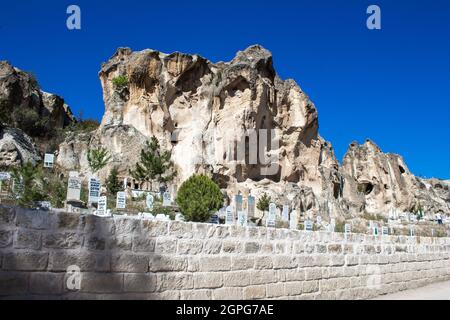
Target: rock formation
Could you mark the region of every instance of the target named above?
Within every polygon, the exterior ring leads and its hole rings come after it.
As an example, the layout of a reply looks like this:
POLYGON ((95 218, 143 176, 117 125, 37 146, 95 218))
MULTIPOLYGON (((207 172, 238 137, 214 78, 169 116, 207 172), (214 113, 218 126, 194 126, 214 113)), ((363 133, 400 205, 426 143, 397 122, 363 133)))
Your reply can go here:
POLYGON ((4 128, 0 127, 0 168, 19 166, 28 162, 37 163, 41 158, 37 148, 32 139, 20 130, 15 128, 4 128))
MULTIPOLYGON (((127 177, 139 158, 139 154, 149 137, 156 136, 163 149, 170 150, 178 175, 174 185, 178 185, 194 173, 204 173, 213 177, 230 197, 240 191, 245 197, 250 193, 257 197, 265 191, 279 204, 290 204, 304 216, 312 218, 319 214, 325 218, 354 217, 364 213, 387 214, 392 207, 402 211, 411 211, 420 207, 429 212, 450 213, 449 181, 420 179, 412 174, 400 156, 384 153, 371 140, 361 145, 352 143, 340 167, 331 145, 318 134, 318 110, 294 80, 281 80, 274 70, 270 51, 256 45, 238 53, 232 61, 213 63, 200 56, 180 53, 165 54, 154 50, 135 52, 127 48, 120 48, 102 67, 99 73, 105 106, 105 113, 100 127, 92 133, 69 134, 60 146, 57 163, 68 170, 78 170, 87 177, 91 174, 86 157, 88 149, 103 147, 108 150, 113 160, 98 174, 104 179, 112 167, 118 167, 121 177, 127 177)), ((19 71, 3 63, 0 69, 0 79, 10 79, 1 83, 2 93, 10 101, 21 96, 14 104, 22 106, 40 106, 39 112, 48 114, 54 122, 63 127, 70 121, 70 112, 61 99, 41 92, 19 71), (25 90, 14 89, 14 83, 20 83, 25 90)))

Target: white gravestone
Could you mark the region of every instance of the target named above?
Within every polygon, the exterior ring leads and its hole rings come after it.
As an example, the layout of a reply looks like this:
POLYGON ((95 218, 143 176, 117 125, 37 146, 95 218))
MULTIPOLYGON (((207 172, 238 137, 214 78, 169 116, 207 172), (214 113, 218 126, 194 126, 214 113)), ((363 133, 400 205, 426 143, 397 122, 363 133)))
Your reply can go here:
POLYGON ((251 196, 248 196, 247 201, 247 206, 248 216, 249 218, 253 218, 255 215, 255 197, 251 196))
POLYGON ((126 208, 126 193, 122 191, 117 193, 116 206, 117 209, 122 209, 122 210, 126 208))
POLYGON ((313 222, 309 220, 306 220, 304 223, 304 230, 307 231, 313 231, 313 222))
POLYGON ((372 229, 373 230, 373 234, 374 236, 378 236, 379 234, 379 229, 377 225, 375 223, 372 229))
POLYGON ((226 215, 225 222, 226 220, 226 225, 233 225, 235 221, 234 222, 233 210, 231 206, 228 206, 226 209, 226 215))
POLYGON ((94 177, 91 177, 89 180, 89 191, 88 202, 91 203, 98 203, 99 198, 100 196, 101 184, 100 180, 94 177))
POLYGON ((289 225, 290 229, 297 229, 298 227, 298 218, 297 211, 295 210, 293 210, 290 215, 290 221, 289 219, 290 224, 289 225))
POLYGON ((148 210, 153 211, 154 197, 152 194, 148 193, 146 197, 146 203, 147 209, 150 209, 148 210))
POLYGON ((386 235, 385 236, 389 235, 389 228, 387 227, 382 227, 382 235, 386 235))
POLYGON ((163 206, 166 207, 170 206, 172 205, 172 201, 170 192, 168 192, 166 191, 163 195, 163 206))
POLYGON ((44 168, 53 168, 54 166, 54 154, 45 154, 44 159, 44 168))
POLYGON ((239 211, 238 214, 238 225, 240 226, 247 227, 248 223, 248 216, 246 211, 239 211))
POLYGON ((74 175, 73 175, 69 177, 68 182, 67 200, 70 201, 80 201, 81 187, 81 181, 79 177, 74 175))
POLYGON ((9 181, 11 178, 11 174, 8 172, 0 172, 0 181, 9 181))
POLYGON ((275 227, 276 225, 276 220, 277 208, 275 204, 273 203, 272 202, 269 206, 269 211, 267 220, 266 225, 268 227, 275 227))
POLYGON ((410 228, 410 236, 413 237, 415 236, 415 230, 412 228, 410 228))
POLYGON ((289 205, 283 205, 282 218, 283 221, 288 222, 289 220, 289 205))
POLYGON ((350 234, 351 232, 351 225, 349 224, 345 224, 344 230, 345 234, 350 234))
POLYGON ((176 213, 175 221, 184 222, 185 222, 185 218, 183 214, 179 213, 177 215, 176 213))
POLYGON ((99 198, 98 203, 97 215, 100 216, 106 216, 107 214, 107 197, 105 196, 103 196, 99 198))
POLYGON ((321 216, 317 216, 316 221, 319 226, 322 224, 322 217, 321 216))

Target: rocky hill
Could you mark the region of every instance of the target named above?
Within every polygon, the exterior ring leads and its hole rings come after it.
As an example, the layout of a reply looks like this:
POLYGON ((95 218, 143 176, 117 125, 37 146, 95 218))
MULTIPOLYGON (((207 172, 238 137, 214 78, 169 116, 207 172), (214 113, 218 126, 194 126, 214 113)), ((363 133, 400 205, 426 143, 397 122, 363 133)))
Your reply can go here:
MULTIPOLYGON (((165 150, 170 150, 178 175, 174 185, 178 185, 194 173, 204 173, 213 177, 230 197, 238 192, 258 196, 265 191, 278 203, 291 204, 307 218, 320 214, 324 217, 353 217, 367 213, 388 215, 391 208, 409 212, 420 207, 428 213, 450 213, 449 181, 424 180, 413 175, 400 156, 384 153, 370 140, 361 145, 351 143, 340 167, 331 144, 319 135, 318 110, 294 80, 281 80, 274 70, 271 52, 257 45, 238 53, 232 61, 213 63, 200 56, 180 53, 165 54, 154 50, 135 52, 127 48, 120 48, 102 67, 99 73, 105 106, 105 113, 100 127, 91 133, 69 134, 60 146, 57 163, 68 170, 78 170, 87 176, 91 173, 85 156, 89 149, 103 147, 109 150, 112 157, 110 164, 99 173, 103 179, 115 165, 123 178, 129 177, 129 171, 138 160, 141 149, 150 137, 155 136, 165 150)), ((5 95, 9 97, 23 97, 13 101, 14 108, 32 105, 49 110, 45 95, 35 90, 34 97, 17 93, 5 95)), ((52 120, 62 126, 69 119, 60 104, 49 113, 52 120)), ((0 79, 4 79, 6 73, 13 74, 18 70, 10 68, 8 72, 0 71, 0 79)), ((31 86, 25 81, 22 86, 31 86)))

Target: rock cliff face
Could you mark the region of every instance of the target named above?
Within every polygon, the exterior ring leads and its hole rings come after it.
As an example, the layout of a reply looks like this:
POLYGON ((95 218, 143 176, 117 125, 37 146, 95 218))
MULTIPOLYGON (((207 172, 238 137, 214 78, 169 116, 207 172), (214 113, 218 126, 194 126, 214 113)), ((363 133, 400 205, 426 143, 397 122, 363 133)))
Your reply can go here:
POLYGON ((166 54, 152 50, 134 52, 126 48, 119 49, 108 62, 103 65, 99 74, 103 90, 105 113, 100 128, 89 137, 69 139, 61 145, 58 162, 64 166, 89 172, 83 152, 89 147, 106 146, 115 160, 101 173, 104 177, 112 166, 117 166, 124 177, 137 161, 144 142, 152 136, 157 137, 163 148, 171 151, 173 161, 178 172, 177 185, 194 173, 210 174, 230 196, 240 191, 244 196, 250 192, 256 196, 265 191, 280 203, 292 203, 304 216, 329 216, 356 215, 364 212, 387 214, 391 206, 407 211, 418 205, 426 209, 449 213, 448 184, 440 181, 442 188, 436 191, 436 183, 424 181, 412 175, 400 156, 385 154, 371 141, 363 145, 351 144, 340 168, 330 143, 325 141, 318 133, 318 113, 313 103, 293 80, 280 80, 273 67, 271 53, 260 46, 252 46, 237 54, 233 61, 213 63, 197 55, 178 53, 166 54), (120 77, 128 82, 119 86, 115 80, 120 77))
POLYGON ((20 126, 24 114, 31 111, 36 113, 37 117, 41 119, 48 119, 49 123, 49 128, 63 128, 75 120, 70 109, 59 96, 41 91, 37 82, 32 75, 15 68, 5 61, 0 61, 0 111, 2 115, 2 121, 11 126, 20 126))

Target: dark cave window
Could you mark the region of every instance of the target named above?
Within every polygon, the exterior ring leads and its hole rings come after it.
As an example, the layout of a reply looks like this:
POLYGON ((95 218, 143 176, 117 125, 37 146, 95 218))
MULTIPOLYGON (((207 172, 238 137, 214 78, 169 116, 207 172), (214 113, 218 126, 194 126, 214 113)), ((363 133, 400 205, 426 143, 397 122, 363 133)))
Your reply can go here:
POLYGON ((401 166, 399 166, 399 171, 400 169, 401 174, 403 174, 407 171, 401 166))
POLYGON ((360 183, 358 186, 358 192, 362 193, 366 195, 369 195, 373 190, 374 186, 373 184, 369 182, 364 182, 366 183, 360 183))

